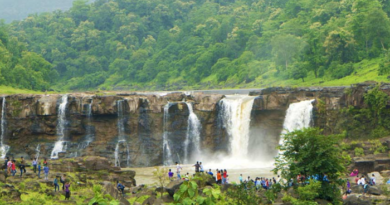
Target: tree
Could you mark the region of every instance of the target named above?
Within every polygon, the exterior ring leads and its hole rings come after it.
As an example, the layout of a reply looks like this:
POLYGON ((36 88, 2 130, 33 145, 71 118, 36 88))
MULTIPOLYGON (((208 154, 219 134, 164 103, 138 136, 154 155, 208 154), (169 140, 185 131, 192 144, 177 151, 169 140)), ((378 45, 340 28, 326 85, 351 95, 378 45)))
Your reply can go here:
POLYGON ((304 48, 304 42, 301 38, 288 34, 286 35, 279 35, 272 38, 271 42, 272 48, 272 52, 274 55, 276 65, 280 66, 284 66, 286 71, 288 69, 288 65, 292 62, 294 58, 300 55, 304 48))
POLYGON ((168 169, 164 167, 155 167, 155 170, 153 172, 153 176, 156 181, 157 185, 161 187, 161 198, 163 195, 164 191, 164 187, 168 184, 169 180, 168 173, 168 169))
POLYGON ((322 130, 318 128, 306 128, 304 129, 290 132, 284 135, 283 143, 279 148, 280 154, 276 159, 274 172, 275 174, 280 173, 282 177, 287 181, 291 179, 296 179, 297 175, 302 174, 305 176, 318 176, 318 178, 321 183, 321 187, 319 191, 319 197, 327 200, 336 201, 340 198, 340 192, 338 186, 342 184, 339 180, 341 174, 345 172, 344 162, 342 158, 340 157, 341 149, 338 145, 343 138, 343 135, 330 135, 326 136, 321 134, 322 130), (324 179, 325 173, 330 183, 324 179))

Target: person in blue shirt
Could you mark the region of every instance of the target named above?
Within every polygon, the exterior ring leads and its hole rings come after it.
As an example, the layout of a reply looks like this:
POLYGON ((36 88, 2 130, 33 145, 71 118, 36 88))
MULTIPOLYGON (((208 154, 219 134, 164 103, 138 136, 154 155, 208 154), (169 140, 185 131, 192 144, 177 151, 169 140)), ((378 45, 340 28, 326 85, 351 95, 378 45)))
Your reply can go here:
POLYGON ((239 179, 240 183, 244 182, 243 181, 242 174, 240 174, 239 179))
POLYGON ((212 176, 213 176, 213 173, 210 168, 208 174, 212 176))
POLYGON ((47 165, 42 169, 44 170, 45 180, 48 180, 49 171, 49 167, 47 165))
POLYGON ((120 183, 119 182, 118 180, 117 183, 117 189, 120 190, 121 190, 122 194, 124 194, 124 190, 125 186, 120 183))
POLYGON ((39 163, 38 166, 38 178, 40 178, 41 167, 41 163, 39 163))
POLYGON ((326 174, 324 174, 323 181, 325 182, 329 182, 328 178, 326 174))
POLYGON ((53 182, 55 189, 55 193, 57 189, 58 187, 58 191, 60 191, 58 183, 58 180, 56 176, 53 182))

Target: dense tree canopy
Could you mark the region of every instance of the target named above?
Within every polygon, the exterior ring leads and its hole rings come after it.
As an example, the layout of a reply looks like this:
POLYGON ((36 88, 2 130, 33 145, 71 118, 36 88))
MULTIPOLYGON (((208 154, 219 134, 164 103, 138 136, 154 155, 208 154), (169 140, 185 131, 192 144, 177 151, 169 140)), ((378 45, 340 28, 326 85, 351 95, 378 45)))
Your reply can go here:
MULTIPOLYGON (((276 70, 275 75, 281 76, 285 79, 300 79, 304 81, 308 74, 314 73, 315 77, 328 76, 328 79, 338 79, 353 73, 355 69, 352 65, 365 59, 380 58, 387 59, 387 51, 390 44, 390 5, 387 1, 373 0, 239 0, 232 1, 206 0, 98 0, 91 4, 86 0, 75 0, 71 9, 65 12, 57 11, 52 13, 34 14, 21 21, 2 26, 0 34, 1 46, 6 48, 11 54, 9 58, 17 58, 21 61, 42 56, 45 60, 34 60, 35 64, 18 63, 7 66, 13 72, 1 73, 1 84, 15 84, 15 78, 21 79, 34 78, 18 86, 33 89, 41 89, 50 86, 67 89, 110 89, 114 87, 127 87, 151 89, 177 89, 185 87, 201 88, 210 84, 232 86, 251 82, 270 70, 276 70), (38 68, 31 67, 40 63, 44 66, 38 68), (18 44, 17 48, 6 44, 18 44)), ((389 61, 384 60, 381 66, 384 74, 388 74, 389 61)), ((6 59, 1 59, 0 67, 4 67, 6 59)))

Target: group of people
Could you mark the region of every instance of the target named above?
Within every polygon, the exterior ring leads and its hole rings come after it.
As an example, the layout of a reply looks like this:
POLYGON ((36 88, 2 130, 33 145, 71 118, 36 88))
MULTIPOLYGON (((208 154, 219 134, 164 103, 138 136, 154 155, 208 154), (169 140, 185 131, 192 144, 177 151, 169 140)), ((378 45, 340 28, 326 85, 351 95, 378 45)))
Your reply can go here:
MULTIPOLYGON (((367 193, 369 188, 369 186, 373 186, 376 185, 376 181, 375 174, 372 174, 371 179, 370 177, 368 181, 367 178, 363 175, 359 176, 358 177, 359 173, 358 169, 354 169, 350 175, 350 177, 355 177, 355 179, 354 180, 356 185, 363 186, 363 195, 367 193)), ((351 188, 351 184, 348 178, 347 180, 347 189, 345 193, 345 195, 349 194, 352 192, 351 188)))
MULTIPOLYGON (((41 178, 41 171, 45 172, 44 173, 44 178, 46 181, 48 180, 49 172, 48 160, 45 157, 42 163, 40 163, 35 157, 32 162, 33 172, 36 173, 38 178, 41 178), (43 164, 43 169, 41 165, 41 164, 43 164)), ((70 183, 66 178, 66 174, 65 174, 61 177, 56 176, 53 182, 55 192, 60 190, 58 182, 58 178, 59 178, 59 182, 62 183, 62 188, 65 192, 65 200, 69 200, 70 198, 70 183)), ((6 173, 11 176, 15 176, 17 172, 16 167, 17 167, 17 163, 15 159, 12 159, 12 160, 8 157, 6 157, 5 164, 4 163, 5 171, 6 173)), ((18 166, 20 170, 20 177, 23 177, 23 173, 27 173, 26 166, 27 164, 24 158, 25 157, 21 157, 18 166)))
MULTIPOLYGON (((34 173, 38 172, 38 178, 40 178, 40 174, 43 169, 45 175, 45 179, 48 180, 49 169, 46 158, 44 159, 43 163, 44 167, 42 169, 41 164, 40 162, 39 164, 36 158, 34 158, 32 164, 34 173)), ((17 163, 15 159, 12 159, 12 160, 8 157, 6 157, 5 164, 4 163, 5 170, 9 176, 10 175, 15 176, 16 172, 17 174, 16 166, 17 163)), ((20 177, 23 177, 23 173, 25 173, 27 172, 26 167, 26 162, 24 158, 25 157, 21 157, 18 166, 20 170, 20 177)))

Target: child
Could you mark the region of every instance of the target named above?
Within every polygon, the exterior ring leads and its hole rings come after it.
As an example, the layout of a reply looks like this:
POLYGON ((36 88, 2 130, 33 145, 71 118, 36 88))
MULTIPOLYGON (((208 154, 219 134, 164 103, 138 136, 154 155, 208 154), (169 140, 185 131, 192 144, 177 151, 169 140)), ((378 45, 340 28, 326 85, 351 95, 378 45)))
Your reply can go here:
POLYGON ((68 199, 69 201, 70 197, 70 189, 69 191, 70 186, 70 182, 68 180, 65 185, 65 200, 68 199))
POLYGON ((173 181, 173 171, 172 173, 171 169, 169 169, 169 173, 168 174, 170 181, 173 181))

